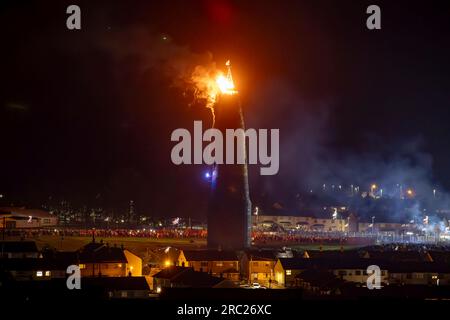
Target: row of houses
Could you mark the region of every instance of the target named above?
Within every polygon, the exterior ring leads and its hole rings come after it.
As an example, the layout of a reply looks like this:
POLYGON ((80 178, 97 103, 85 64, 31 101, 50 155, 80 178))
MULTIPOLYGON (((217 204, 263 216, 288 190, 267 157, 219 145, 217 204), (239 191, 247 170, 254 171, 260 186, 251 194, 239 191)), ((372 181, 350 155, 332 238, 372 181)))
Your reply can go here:
POLYGON ((241 286, 245 283, 271 288, 301 288, 322 294, 330 294, 348 286, 361 288, 366 286, 368 277, 367 268, 372 265, 379 267, 381 285, 387 287, 412 285, 413 286, 441 287, 450 285, 450 250, 435 248, 425 250, 421 248, 382 246, 367 247, 359 250, 323 251, 261 250, 257 249, 242 251, 192 250, 180 250, 175 260, 163 262, 164 267, 156 268, 151 274, 147 273, 142 277, 142 259, 125 248, 94 241, 73 252, 61 252, 49 250, 38 251, 34 242, 21 241, 11 242, 0 242, 1 251, 0 272, 4 277, 5 273, 16 283, 45 282, 61 282, 67 278, 66 268, 70 265, 79 265, 84 284, 96 285, 105 284, 107 288, 117 288, 106 292, 109 298, 147 296, 151 290, 159 292, 165 288, 231 288, 241 286), (139 291, 136 283, 142 283, 139 291), (92 280, 106 278, 110 280, 92 280))
POLYGON ((0 289, 35 293, 37 299, 39 299, 38 291, 42 291, 46 294, 68 294, 66 282, 68 275, 67 271, 68 267, 74 265, 79 267, 83 292, 87 296, 93 294, 108 299, 121 298, 148 298, 150 293, 150 287, 148 283, 148 279, 142 276, 142 259, 130 251, 120 246, 114 246, 94 240, 77 250, 65 252, 50 250, 39 251, 34 241, 0 241, 0 281, 2 285, 0 289))
MULTIPOLYGON (((268 250, 250 250, 243 252, 217 251, 207 250, 181 250, 175 265, 180 268, 189 268, 196 272, 202 272, 221 279, 229 280, 236 284, 246 282, 251 284, 256 283, 266 287, 275 288, 287 288, 300 287, 304 285, 304 277, 312 277, 311 269, 318 275, 326 274, 337 282, 342 281, 360 286, 365 286, 368 278, 367 268, 372 265, 379 266, 382 285, 426 285, 437 286, 450 285, 450 253, 446 251, 395 250, 383 251, 376 247, 355 251, 306 251, 294 253, 290 256, 283 252, 268 250)), ((161 286, 161 282, 156 284, 161 286)))
POLYGON ((102 242, 92 242, 87 244, 76 251, 64 252, 49 250, 39 251, 34 241, 4 241, 0 243, 0 267, 11 272, 15 279, 19 280, 36 279, 48 280, 54 278, 64 278, 66 275, 66 270, 68 266, 73 265, 79 266, 82 277, 94 277, 98 276, 111 277, 142 276, 142 259, 128 250, 117 246, 111 246, 102 242))

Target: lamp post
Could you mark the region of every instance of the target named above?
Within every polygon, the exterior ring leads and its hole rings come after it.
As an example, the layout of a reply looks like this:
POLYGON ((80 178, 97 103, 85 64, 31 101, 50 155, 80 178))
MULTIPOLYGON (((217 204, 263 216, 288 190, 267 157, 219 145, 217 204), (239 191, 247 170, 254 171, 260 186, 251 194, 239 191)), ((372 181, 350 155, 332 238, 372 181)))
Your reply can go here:
POLYGON ((377 185, 376 184, 372 184, 371 187, 371 193, 372 197, 375 197, 375 190, 377 187, 377 185))
POLYGON ((374 234, 374 226, 375 216, 372 216, 372 234, 374 234))

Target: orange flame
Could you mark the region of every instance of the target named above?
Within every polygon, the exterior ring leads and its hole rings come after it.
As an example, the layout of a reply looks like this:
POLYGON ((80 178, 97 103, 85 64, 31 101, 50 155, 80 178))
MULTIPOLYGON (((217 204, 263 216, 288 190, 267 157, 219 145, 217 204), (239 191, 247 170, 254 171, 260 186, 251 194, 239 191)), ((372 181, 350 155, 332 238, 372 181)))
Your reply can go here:
POLYGON ((209 72, 205 67, 197 66, 192 75, 192 80, 195 84, 196 90, 195 94, 197 99, 206 99, 206 107, 210 109, 212 114, 213 120, 212 126, 214 127, 215 121, 215 117, 214 106, 217 100, 220 95, 233 95, 238 93, 235 87, 231 72, 231 64, 229 60, 225 64, 228 70, 226 75, 220 71, 209 72))
POLYGON ((238 93, 237 92, 235 89, 234 82, 227 77, 222 74, 219 74, 216 78, 216 82, 219 89, 222 94, 226 94, 230 95, 238 93))

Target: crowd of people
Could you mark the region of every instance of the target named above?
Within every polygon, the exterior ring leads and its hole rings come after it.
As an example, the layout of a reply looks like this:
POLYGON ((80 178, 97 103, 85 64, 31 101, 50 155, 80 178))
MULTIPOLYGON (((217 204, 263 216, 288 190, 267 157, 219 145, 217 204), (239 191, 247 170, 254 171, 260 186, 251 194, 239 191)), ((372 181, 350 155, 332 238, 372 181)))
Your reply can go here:
POLYGON ((64 237, 90 237, 94 236, 103 238, 114 237, 125 237, 148 238, 158 239, 163 238, 206 238, 207 230, 187 229, 170 229, 166 228, 154 229, 87 229, 65 228, 61 229, 58 228, 54 229, 33 229, 20 231, 20 236, 27 238, 50 235, 64 237))
MULTIPOLYGON (((155 239, 207 239, 207 229, 177 228, 167 228, 163 227, 152 229, 129 229, 125 228, 121 229, 67 228, 7 230, 4 231, 6 236, 19 236, 25 238, 33 238, 41 236, 78 237, 91 237, 94 235, 101 238, 116 237, 129 237, 155 239)), ((258 244, 281 243, 344 244, 354 244, 374 242, 376 241, 382 243, 403 242, 414 243, 437 242, 435 241, 426 241, 422 239, 414 241, 410 240, 406 241, 390 237, 384 238, 380 236, 374 238, 373 235, 367 235, 349 234, 341 232, 319 232, 315 231, 289 232, 266 232, 254 230, 251 235, 253 243, 258 244)))
POLYGON ((344 234, 329 233, 323 232, 306 232, 293 234, 291 233, 275 233, 253 232, 252 237, 255 243, 285 242, 292 243, 306 243, 337 244, 335 243, 343 244, 347 243, 348 239, 344 234))

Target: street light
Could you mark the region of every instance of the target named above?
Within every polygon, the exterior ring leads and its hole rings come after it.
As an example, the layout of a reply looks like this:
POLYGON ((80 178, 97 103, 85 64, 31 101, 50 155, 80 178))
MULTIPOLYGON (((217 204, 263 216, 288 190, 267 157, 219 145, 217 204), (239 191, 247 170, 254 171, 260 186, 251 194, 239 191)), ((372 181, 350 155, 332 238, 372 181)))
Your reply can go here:
POLYGON ((374 226, 375 216, 372 216, 372 234, 374 234, 374 226))
POLYGON ((258 222, 259 207, 255 206, 255 209, 254 214, 256 217, 256 227, 258 227, 258 224, 259 220, 258 222))
POLYGON ((372 184, 371 187, 371 194, 374 198, 374 194, 376 187, 377 189, 377 185, 376 184, 372 184))

